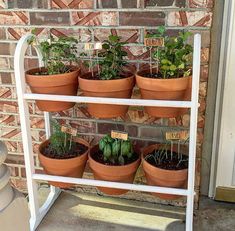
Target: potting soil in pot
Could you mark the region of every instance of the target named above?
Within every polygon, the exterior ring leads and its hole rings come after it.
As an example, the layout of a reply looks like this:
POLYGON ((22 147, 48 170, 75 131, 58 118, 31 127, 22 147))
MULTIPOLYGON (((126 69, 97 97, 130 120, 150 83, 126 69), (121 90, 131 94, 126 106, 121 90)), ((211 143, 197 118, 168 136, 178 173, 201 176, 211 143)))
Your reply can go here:
POLYGON ((82 144, 78 143, 74 143, 71 148, 68 154, 67 152, 66 155, 60 155, 50 148, 50 144, 47 146, 46 146, 44 150, 42 150, 44 156, 49 157, 47 158, 60 159, 68 159, 72 158, 77 157, 85 153, 88 149, 88 147, 82 144))
POLYGON ((168 149, 167 154, 168 158, 165 158, 165 157, 161 159, 160 163, 156 162, 153 156, 155 152, 155 150, 148 154, 149 155, 150 155, 146 160, 148 163, 156 167, 167 170, 178 170, 187 169, 188 167, 188 158, 186 155, 175 153, 177 152, 172 152, 172 160, 171 157, 171 151, 169 150, 168 149), (180 155, 182 155, 182 160, 184 160, 180 162, 180 155))

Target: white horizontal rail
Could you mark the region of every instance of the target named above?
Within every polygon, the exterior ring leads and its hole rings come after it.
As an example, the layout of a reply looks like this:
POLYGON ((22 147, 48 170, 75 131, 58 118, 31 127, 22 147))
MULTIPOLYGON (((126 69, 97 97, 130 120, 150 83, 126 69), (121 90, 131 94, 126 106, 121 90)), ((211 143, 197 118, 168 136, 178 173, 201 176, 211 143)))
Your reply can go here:
POLYGON ((120 189, 134 190, 137 191, 148 192, 161 193, 178 195, 187 196, 188 194, 188 190, 186 189, 170 188, 166 187, 162 187, 145 185, 141 185, 126 183, 112 182, 108 181, 104 181, 89 179, 79 178, 67 177, 50 175, 42 174, 33 174, 33 179, 38 180, 53 181, 76 184, 93 186, 104 187, 120 189))
POLYGON ((73 102, 103 104, 126 105, 139 106, 151 106, 170 107, 185 108, 189 108, 193 105, 191 101, 183 101, 163 100, 154 100, 134 99, 113 98, 94 97, 76 96, 55 95, 45 94, 39 94, 25 93, 24 95, 24 99, 31 100, 37 100, 54 101, 73 102))

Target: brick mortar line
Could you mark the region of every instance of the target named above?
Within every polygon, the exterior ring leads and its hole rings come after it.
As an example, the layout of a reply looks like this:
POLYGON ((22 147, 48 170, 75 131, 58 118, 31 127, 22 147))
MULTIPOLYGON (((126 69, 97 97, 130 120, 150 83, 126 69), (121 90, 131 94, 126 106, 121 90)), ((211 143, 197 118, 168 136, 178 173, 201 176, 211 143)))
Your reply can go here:
MULTIPOLYGON (((32 28, 36 28, 61 29, 65 29, 69 27, 69 29, 113 29, 121 29, 125 30, 136 29, 144 29, 142 28, 149 29, 157 29, 155 28, 160 26, 161 25, 155 26, 131 26, 123 25, 115 26, 117 25, 101 26, 103 25, 92 26, 86 25, 88 26, 76 25, 70 25, 72 24, 64 25, 22 25, 18 24, 14 25, 10 24, 0 24, 1 27, 4 28, 8 27, 21 28, 27 28, 25 29, 32 28)), ((188 30, 200 30, 202 31, 207 30, 211 30, 211 26, 202 27, 198 26, 166 26, 167 29, 172 29, 183 30, 187 29, 188 30)))
MULTIPOLYGON (((189 130, 189 128, 188 127, 180 126, 166 126, 155 124, 141 124, 120 122, 116 123, 115 121, 101 121, 103 122, 97 121, 93 121, 94 124, 95 122, 98 127, 98 124, 104 123, 112 125, 114 124, 128 126, 135 126, 139 128, 137 129, 146 128, 151 128, 169 130, 166 128, 170 128, 174 130, 174 131, 189 130)), ((1 128, 17 129, 21 129, 21 126, 19 125, 7 125, 1 124, 0 127, 1 128)), ((45 128, 38 128, 30 127, 31 131, 41 131, 45 132, 45 128)), ((62 120, 66 119, 66 120, 75 121, 76 118, 66 117, 62 120), (72 119, 67 119, 69 118, 71 118, 72 119)), ((86 122, 93 122, 88 119, 87 121, 81 121, 78 117, 77 121, 86 122)), ((79 125, 77 126, 81 126, 83 125, 79 125)), ((59 117, 58 119, 60 119, 59 117)))
MULTIPOLYGON (((158 142, 162 142, 166 140, 163 139, 158 139, 154 138, 156 139, 149 137, 134 137, 130 136, 131 141, 132 140, 141 141, 158 142)), ((92 136, 101 137, 105 135, 105 134, 89 133, 77 133, 81 136, 87 136, 91 137, 92 136)), ((22 139, 15 140, 6 138, 1 138, 3 142, 4 141, 18 142, 22 143, 22 139)), ((32 144, 39 144, 42 142, 40 141, 32 141, 32 144)), ((199 145, 202 143, 197 142, 197 145, 199 145)))
MULTIPOLYGON (((144 43, 140 42, 135 42, 137 43, 127 43, 123 46, 128 47, 145 47, 144 43)), ((14 41, 14 42, 11 40, 3 40, 5 41, 0 40, 0 44, 4 44, 2 43, 9 44, 15 44, 15 46, 18 42, 19 41, 14 41)), ((90 42, 79 42, 77 45, 77 49, 81 47, 78 46, 85 45, 87 43, 92 43, 90 42)), ((37 57, 38 56, 28 55, 24 57, 27 58, 37 57)), ((3 56, 5 57, 12 56, 14 55, 9 55, 9 54, 7 55, 0 55, 0 57, 4 57, 3 56)))
POLYGON ((8 154, 11 155, 24 156, 24 153, 22 152, 10 152, 9 150, 8 154))
MULTIPOLYGON (((98 123, 106 123, 122 125, 131 126, 146 127, 150 127, 150 128, 154 127, 163 128, 170 128, 168 127, 183 129, 188 129, 187 127, 179 126, 171 126, 155 124, 147 124, 130 122, 120 121, 101 120, 99 120, 91 118, 84 118, 74 117, 52 116, 53 119, 58 119, 72 121, 90 122, 95 123, 98 125, 98 123)), ((7 115, 19 116, 19 113, 14 113, 0 112, 0 115, 7 115)), ((30 117, 35 118, 44 119, 44 116, 42 115, 34 114, 30 114, 30 117)), ((45 130, 43 129, 42 129, 43 131, 45 130)))
POLYGON ((0 103, 1 101, 12 102, 18 102, 18 100, 17 99, 5 98, 0 98, 0 103))
MULTIPOLYGON (((111 29, 124 30, 136 30, 140 32, 145 29, 148 29, 148 27, 142 26, 136 26, 139 28, 137 28, 133 26, 110 26, 106 27, 106 25, 103 29, 107 29, 107 30, 111 29), (129 28, 124 28, 124 27, 128 27, 129 28), (133 28, 130 28, 131 27, 133 28)), ((212 29, 209 27, 203 27, 189 26, 191 27, 183 26, 166 26, 166 29, 185 30, 184 29, 188 28, 191 30, 196 30, 209 31, 212 29), (191 28, 193 29, 190 29, 191 28)), ((80 28, 83 26, 71 25, 73 26, 69 26, 69 28, 72 29, 84 29, 91 30, 102 29, 103 28, 98 28, 93 26, 84 26, 88 28, 80 28)), ((46 26, 38 25, 24 25, 26 26, 20 25, 12 25, 14 28, 15 29, 22 29, 22 27, 25 28, 25 26, 35 28, 41 28, 46 26)), ((7 43, 9 41, 13 43, 17 43, 18 41, 19 40, 11 39, 0 39, 1 43, 2 42, 6 41, 7 43)), ((58 25, 57 24, 56 29, 68 29, 68 27, 68 26, 62 26, 58 25)), ((11 28, 11 25, 9 25, 10 26, 4 24, 3 26, 2 24, 4 30, 8 28, 7 27, 11 28)), ((46 25, 52 28, 43 28, 46 29, 52 29, 54 28, 53 25, 46 25)), ((87 42, 78 42, 82 44, 85 43, 87 42)), ((159 26, 154 26, 154 29, 157 29, 155 28, 159 26)), ((153 29, 153 27, 150 27, 150 29, 153 29)), ((134 42, 133 44, 135 44, 134 42)))
MULTIPOLYGON (((3 128, 15 129, 19 129, 20 131, 21 127, 20 125, 13 125, 15 126, 7 125, 2 125, 1 123, 0 128, 0 129, 3 128)), ((39 128, 35 128, 31 127, 31 129, 30 127, 31 131, 44 131, 45 133, 45 129, 39 128)))
POLYGON ((50 9, 41 9, 43 8, 38 9, 22 8, 4 9, 0 9, 0 13, 3 12, 26 12, 32 13, 36 12, 51 13, 55 13, 62 12, 60 13, 69 12, 115 12, 119 13, 120 12, 158 12, 177 11, 181 11, 194 12, 201 11, 210 12, 214 9, 212 8, 202 8, 204 7, 196 8, 192 8, 188 7, 183 8, 177 7, 161 6, 163 7, 158 7, 138 8, 121 8, 123 9, 117 8, 99 8, 95 9, 91 8, 87 9, 72 9, 68 8, 64 9, 58 9, 54 8, 50 9))

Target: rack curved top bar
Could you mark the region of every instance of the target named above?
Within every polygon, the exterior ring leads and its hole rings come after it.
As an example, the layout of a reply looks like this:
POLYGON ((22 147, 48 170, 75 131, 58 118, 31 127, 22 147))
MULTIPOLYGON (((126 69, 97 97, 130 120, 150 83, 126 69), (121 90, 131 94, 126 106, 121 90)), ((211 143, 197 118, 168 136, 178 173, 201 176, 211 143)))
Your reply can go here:
MULTIPOLYGON (((186 231, 193 231, 193 217, 194 195, 195 164, 196 150, 197 125, 198 107, 198 99, 200 72, 201 35, 199 34, 194 35, 193 69, 191 101, 175 101, 157 100, 125 99, 71 96, 56 95, 38 94, 26 93, 24 62, 25 53, 28 46, 28 40, 35 35, 27 34, 19 40, 16 48, 14 58, 14 67, 18 100, 20 118, 25 162, 30 211, 31 215, 30 222, 30 227, 31 231, 35 230, 52 205, 60 194, 60 189, 51 186, 49 195, 42 207, 40 209, 38 202, 37 180, 59 181, 67 183, 71 183, 83 185, 100 186, 141 191, 146 192, 153 192, 173 194, 178 195, 182 195, 187 197, 186 217, 186 231), (180 189, 163 187, 142 185, 102 181, 89 179, 65 177, 42 174, 36 174, 34 165, 31 132, 30 134, 30 121, 27 101, 32 99, 64 101, 68 102, 87 103, 126 105, 155 106, 175 107, 186 108, 190 108, 190 128, 189 151, 188 180, 187 189, 180 189)), ((50 115, 48 112, 44 112, 46 136, 49 137, 51 133, 50 128, 50 115)), ((42 56, 39 49, 36 48, 37 55, 39 59, 39 65, 43 66, 42 56)))

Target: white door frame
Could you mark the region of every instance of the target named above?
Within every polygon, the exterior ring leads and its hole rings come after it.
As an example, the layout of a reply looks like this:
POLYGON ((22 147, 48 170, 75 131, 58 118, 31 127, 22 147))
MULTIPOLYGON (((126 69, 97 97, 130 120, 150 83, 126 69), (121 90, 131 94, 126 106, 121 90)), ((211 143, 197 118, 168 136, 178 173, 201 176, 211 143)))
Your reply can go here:
POLYGON ((220 186, 229 187, 235 184, 235 179, 233 178, 234 172, 234 159, 231 160, 232 152, 234 156, 235 148, 231 151, 231 147, 235 147, 235 83, 235 13, 234 15, 235 7, 235 0, 225 0, 224 9, 223 24, 220 54, 220 61, 218 79, 218 83, 216 101, 215 121, 212 153, 211 170, 210 178, 209 197, 215 197, 216 187, 220 186))

